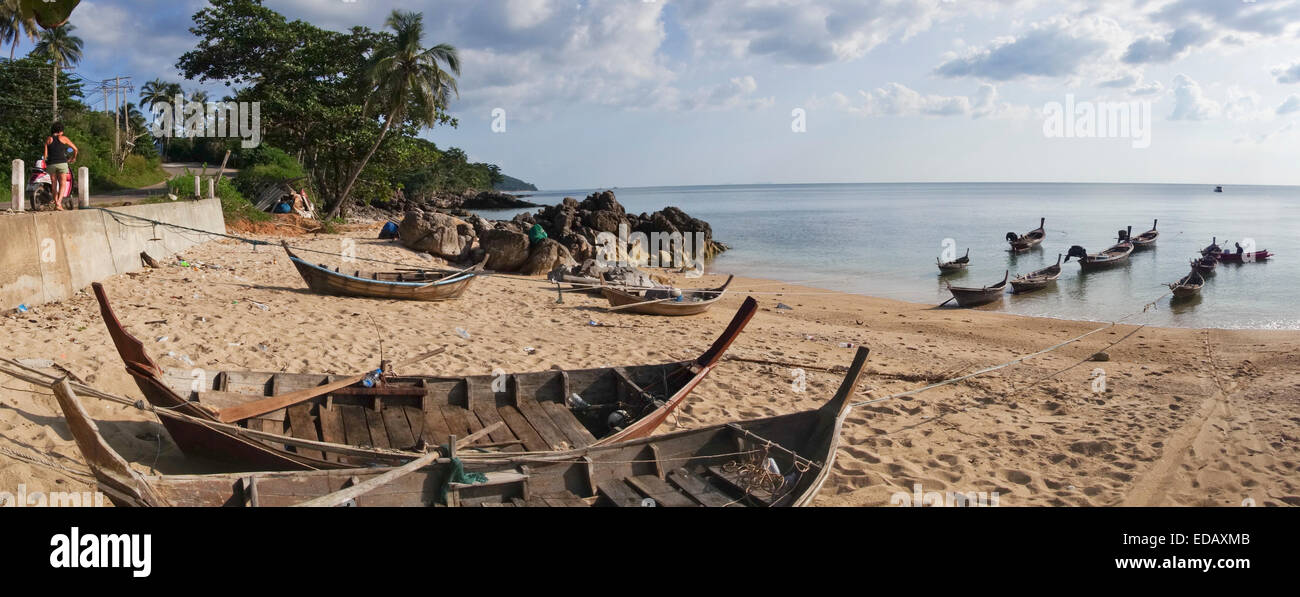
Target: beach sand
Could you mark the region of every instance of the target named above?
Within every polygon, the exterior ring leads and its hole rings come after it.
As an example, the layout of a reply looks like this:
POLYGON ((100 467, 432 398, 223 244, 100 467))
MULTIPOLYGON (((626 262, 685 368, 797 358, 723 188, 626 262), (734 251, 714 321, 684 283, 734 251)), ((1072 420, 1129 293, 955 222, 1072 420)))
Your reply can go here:
MULTIPOLYGON (((443 345, 450 350, 401 373, 463 374, 636 364, 695 358, 719 334, 749 290, 760 302, 760 310, 728 354, 745 360, 724 360, 659 432, 815 408, 833 394, 855 350, 840 343, 865 345, 873 351, 855 399, 878 398, 1015 359, 1107 324, 1004 315, 987 309, 957 310, 832 292, 767 280, 737 279, 724 299, 704 316, 670 318, 606 312, 601 298, 570 293, 557 305, 555 288, 539 278, 489 277, 477 281, 460 300, 427 304, 311 295, 280 248, 221 240, 186 250, 185 259, 221 268, 181 268, 172 257, 164 268, 115 277, 104 282, 119 316, 161 366, 352 374, 377 365, 382 354, 395 362, 443 345), (806 372, 806 391, 795 391, 796 367, 806 372)), ((1111 348, 1137 326, 1119 325, 1047 354, 970 380, 854 409, 846 422, 833 474, 815 502, 819 505, 887 506, 896 492, 998 492, 1000 505, 1243 505, 1300 505, 1300 332, 1143 328, 1111 348), (1096 369, 1104 370, 1106 392, 1096 393, 1096 369), (1079 362, 1105 348, 1108 362, 1079 362)), ((0 491, 89 491, 93 483, 49 391, 0 375, 0 491)), ((13 358, 52 359, 100 390, 140 398, 113 347, 87 288, 71 300, 0 318, 0 354, 13 358)), ((85 399, 110 443, 141 469, 170 473, 203 472, 202 464, 185 459, 152 416, 139 410, 85 399)), ((376 227, 363 226, 342 234, 291 238, 294 245, 338 254, 354 243, 357 256, 421 265, 436 264, 389 241, 375 240, 376 227)), ((681 287, 707 287, 722 279, 711 275, 699 280, 679 280, 681 287)), ((307 258, 337 265, 337 258, 307 254, 307 258)))

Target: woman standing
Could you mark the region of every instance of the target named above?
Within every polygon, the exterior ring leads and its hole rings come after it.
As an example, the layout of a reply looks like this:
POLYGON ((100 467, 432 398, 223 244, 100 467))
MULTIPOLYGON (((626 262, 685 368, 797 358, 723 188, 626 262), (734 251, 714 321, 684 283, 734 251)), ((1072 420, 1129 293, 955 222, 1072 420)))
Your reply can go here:
POLYGON ((45 153, 44 158, 52 180, 52 192, 55 202, 56 210, 63 211, 62 200, 64 194, 65 186, 70 186, 70 177, 71 173, 69 163, 75 163, 79 149, 64 134, 64 128, 60 121, 52 124, 50 136, 45 140, 45 153))

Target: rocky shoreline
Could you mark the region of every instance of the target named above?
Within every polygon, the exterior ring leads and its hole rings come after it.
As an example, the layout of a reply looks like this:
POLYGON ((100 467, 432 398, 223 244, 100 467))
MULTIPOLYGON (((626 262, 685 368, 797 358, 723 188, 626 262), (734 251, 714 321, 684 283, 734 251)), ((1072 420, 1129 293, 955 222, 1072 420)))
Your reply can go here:
POLYGON ((711 226, 675 207, 668 207, 650 214, 629 214, 609 190, 588 195, 582 202, 568 196, 559 204, 544 207, 534 213, 522 213, 510 220, 490 220, 468 212, 464 202, 453 208, 426 204, 408 208, 398 228, 398 240, 408 248, 455 262, 477 262, 488 257, 488 269, 539 276, 559 266, 579 264, 595 258, 601 245, 600 234, 607 233, 617 239, 619 255, 631 251, 632 259, 652 253, 659 259, 657 242, 677 233, 690 238, 685 251, 693 255, 698 249, 700 259, 707 261, 726 250, 726 246, 713 239, 711 226), (636 245, 639 235, 645 235, 649 243, 637 254, 636 245))

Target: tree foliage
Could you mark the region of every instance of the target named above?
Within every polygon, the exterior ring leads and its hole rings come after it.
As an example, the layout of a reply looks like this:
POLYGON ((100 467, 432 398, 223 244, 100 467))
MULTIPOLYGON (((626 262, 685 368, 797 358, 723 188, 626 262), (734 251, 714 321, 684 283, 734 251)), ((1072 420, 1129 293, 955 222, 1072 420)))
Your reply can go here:
MULTIPOLYGON (((387 200, 406 180, 420 187, 457 190, 474 186, 490 188, 492 175, 489 164, 468 164, 462 151, 449 157, 431 143, 416 137, 424 126, 458 124, 440 103, 428 101, 424 94, 402 94, 406 102, 399 107, 381 100, 395 99, 370 75, 393 64, 376 58, 390 55, 405 42, 396 34, 355 27, 345 32, 328 31, 299 20, 290 20, 256 0, 214 0, 194 15, 192 31, 199 40, 195 48, 181 56, 176 66, 188 80, 221 82, 229 88, 228 99, 260 103, 264 143, 286 149, 302 166, 324 209, 332 209, 339 202, 357 165, 381 137, 389 114, 399 114, 358 177, 350 194, 361 201, 387 200)), ((448 62, 446 48, 432 47, 432 60, 418 59, 410 73, 418 86, 437 79, 429 69, 448 62)), ((455 89, 442 82, 443 94, 454 96, 455 89)))

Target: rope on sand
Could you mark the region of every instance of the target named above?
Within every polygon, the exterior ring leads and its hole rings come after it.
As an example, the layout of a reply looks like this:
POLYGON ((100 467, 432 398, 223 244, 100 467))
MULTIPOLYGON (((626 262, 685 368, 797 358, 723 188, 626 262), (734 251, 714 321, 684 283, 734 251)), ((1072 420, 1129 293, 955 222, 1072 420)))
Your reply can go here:
MULTIPOLYGON (((849 408, 872 404, 917 394, 940 387, 956 383, 994 371, 1008 367, 1072 344, 1092 335, 1119 325, 1123 321, 1140 314, 1146 313, 1162 299, 1172 292, 1167 292, 1143 305, 1142 309, 1129 314, 1106 325, 1046 348, 1010 361, 981 369, 972 373, 935 383, 919 388, 889 395, 881 398, 851 403, 849 408)), ((1066 368, 1034 382, 1035 384, 1073 368, 1091 359, 1092 355, 1066 368)), ((1142 324, 1119 340, 1110 344, 1106 348, 1113 347, 1131 336, 1139 330, 1144 328, 1147 324, 1142 324)))

